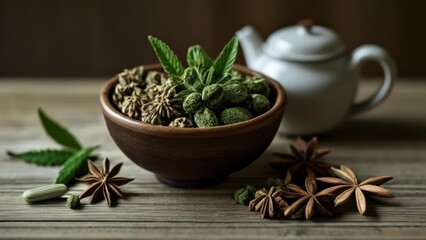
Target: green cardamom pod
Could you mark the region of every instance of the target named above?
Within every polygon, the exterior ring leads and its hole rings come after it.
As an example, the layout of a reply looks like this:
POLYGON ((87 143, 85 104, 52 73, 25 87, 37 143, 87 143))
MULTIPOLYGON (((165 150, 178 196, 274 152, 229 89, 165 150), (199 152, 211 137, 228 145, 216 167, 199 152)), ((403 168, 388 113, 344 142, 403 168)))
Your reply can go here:
POLYGON ((72 209, 75 209, 79 207, 80 205, 80 199, 78 195, 70 195, 67 200, 67 206, 72 209))
POLYGON ((228 108, 223 110, 221 114, 221 122, 226 125, 241 122, 246 121, 254 117, 253 116, 247 109, 246 109, 242 107, 234 107, 232 108, 228 108))
POLYGON ((249 202, 255 198, 255 196, 256 188, 252 186, 248 185, 244 188, 241 188, 236 191, 234 195, 234 196, 236 203, 246 205, 248 205, 249 202))
POLYGON ((22 196, 27 202, 32 203, 45 200, 56 198, 58 198, 62 196, 67 192, 67 188, 66 185, 62 184, 52 184, 54 185, 49 185, 27 190, 22 194, 22 196))
POLYGON ((218 107, 223 101, 224 97, 224 92, 222 87, 218 84, 213 84, 203 88, 202 93, 202 98, 203 102, 207 103, 207 106, 214 108, 218 107))
POLYGON ((264 78, 260 77, 251 77, 253 78, 248 78, 244 81, 243 82, 244 84, 247 88, 250 94, 255 94, 253 93, 261 94, 265 96, 269 96, 270 92, 270 89, 264 78))
POLYGON ((246 87, 239 81, 234 80, 228 83, 224 84, 223 88, 224 94, 225 99, 229 102, 235 104, 243 102, 248 96, 248 91, 246 87))
POLYGON ((268 99, 268 98, 263 95, 259 94, 251 94, 251 96, 245 100, 244 104, 248 110, 256 116, 258 116, 269 110, 271 107, 271 105, 268 99))
POLYGON ((183 102, 183 109, 188 113, 194 113, 201 108, 203 104, 202 101, 202 97, 200 93, 194 92, 185 97, 184 101, 183 102))
POLYGON ((201 109, 197 111, 194 115, 194 121, 198 127, 210 127, 217 126, 218 124, 218 120, 214 112, 208 108, 201 108, 201 109))

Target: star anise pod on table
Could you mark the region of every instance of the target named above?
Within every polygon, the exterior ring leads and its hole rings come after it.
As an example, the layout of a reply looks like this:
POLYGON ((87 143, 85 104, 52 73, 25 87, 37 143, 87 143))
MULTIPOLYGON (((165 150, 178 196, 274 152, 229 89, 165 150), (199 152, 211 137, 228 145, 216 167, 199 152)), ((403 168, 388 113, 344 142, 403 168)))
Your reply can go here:
POLYGON ((384 188, 377 186, 387 182, 393 178, 388 176, 383 176, 370 178, 359 183, 357 178, 354 172, 348 167, 344 165, 341 165, 340 169, 332 167, 331 170, 338 177, 325 177, 317 178, 318 182, 319 181, 335 185, 337 185, 326 189, 324 189, 333 192, 341 190, 345 190, 341 193, 335 199, 335 206, 339 206, 346 203, 355 195, 358 210, 361 215, 365 213, 367 209, 367 205, 366 200, 364 194, 381 197, 388 198, 393 198, 394 196, 391 192, 384 188))
POLYGON ((284 200, 282 196, 283 192, 280 188, 274 187, 270 187, 269 191, 264 188, 256 192, 256 198, 249 202, 249 207, 250 211, 259 211, 263 219, 266 217, 271 218, 271 219, 280 216, 284 210, 289 206, 284 200))
POLYGON ((299 198, 289 206, 284 212, 284 216, 290 216, 297 212, 300 212, 304 207, 305 213, 305 219, 311 219, 315 211, 322 215, 327 216, 331 216, 332 214, 323 204, 331 200, 333 196, 329 190, 323 190, 317 193, 317 186, 316 182, 314 178, 308 176, 305 180, 305 190, 300 187, 296 185, 291 183, 286 186, 289 191, 284 191, 285 198, 299 198))
POLYGON ((273 158, 270 162, 271 166, 281 171, 286 169, 286 182, 290 182, 292 179, 292 175, 297 174, 303 173, 302 178, 303 179, 308 176, 315 178, 315 174, 318 174, 320 176, 327 175, 330 164, 317 160, 331 152, 331 151, 327 149, 318 149, 318 139, 314 136, 307 144, 303 139, 299 137, 296 140, 296 146, 290 143, 291 154, 283 153, 274 153, 273 158))
POLYGON ((101 171, 92 161, 88 160, 88 164, 89 170, 92 175, 80 178, 79 181, 87 182, 91 183, 80 195, 80 200, 91 195, 90 203, 94 203, 99 201, 104 198, 107 202, 108 206, 111 206, 111 203, 114 196, 125 198, 124 193, 117 187, 127 183, 134 180, 129 178, 121 177, 116 177, 116 176, 120 170, 123 163, 116 164, 110 171, 110 162, 108 158, 105 158, 103 164, 103 168, 101 171))

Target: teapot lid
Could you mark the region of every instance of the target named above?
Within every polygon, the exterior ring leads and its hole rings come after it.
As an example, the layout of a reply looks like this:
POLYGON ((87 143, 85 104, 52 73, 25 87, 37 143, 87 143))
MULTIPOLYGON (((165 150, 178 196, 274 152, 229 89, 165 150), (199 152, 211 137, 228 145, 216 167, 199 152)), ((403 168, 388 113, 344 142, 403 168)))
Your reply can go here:
POLYGON ((344 52, 345 46, 337 34, 331 30, 321 26, 313 25, 312 20, 301 20, 297 25, 281 29, 275 32, 267 39, 266 43, 264 43, 263 48, 266 53, 272 57, 286 60, 299 61, 318 61, 328 59, 336 56, 344 52))

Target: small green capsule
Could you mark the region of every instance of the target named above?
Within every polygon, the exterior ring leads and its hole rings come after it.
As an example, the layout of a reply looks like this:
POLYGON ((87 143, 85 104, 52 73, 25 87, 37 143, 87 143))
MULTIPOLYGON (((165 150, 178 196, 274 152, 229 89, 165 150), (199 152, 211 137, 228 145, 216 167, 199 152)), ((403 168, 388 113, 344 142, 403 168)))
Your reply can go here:
POLYGON ((221 122, 226 125, 241 122, 246 121, 254 117, 253 116, 247 109, 246 109, 242 107, 234 107, 232 108, 228 108, 222 111, 221 116, 221 122))
POLYGON ((27 202, 32 203, 45 200, 51 199, 58 198, 64 195, 67 191, 67 189, 66 185, 62 184, 52 184, 54 185, 49 185, 36 188, 27 190, 22 194, 22 196, 27 202))
POLYGON ((202 97, 200 93, 194 92, 185 97, 184 101, 183 102, 183 109, 188 113, 194 113, 202 107, 202 97))
POLYGON ((248 96, 248 91, 247 89, 241 82, 237 81, 233 81, 229 83, 228 83, 223 86, 224 95, 226 100, 231 103, 235 104, 243 102, 248 96))
POLYGON ((194 115, 194 121, 198 127, 202 128, 203 127, 210 127, 217 126, 218 124, 218 120, 214 112, 208 108, 201 108, 201 109, 197 111, 194 115))
POLYGON ((253 115, 257 116, 262 114, 269 110, 271 107, 270 103, 268 99, 268 98, 263 95, 259 94, 252 94, 245 102, 247 109, 251 111, 253 114, 253 115))
POLYGON ((243 81, 244 85, 246 86, 250 94, 254 94, 255 93, 265 95, 265 96, 269 96, 270 93, 270 89, 264 78, 260 77, 251 77, 253 78, 249 78, 243 81))
POLYGON ((67 206, 72 209, 75 209, 79 207, 80 205, 80 199, 78 195, 70 195, 67 200, 67 206))
POLYGON ((218 106, 223 102, 224 96, 223 90, 221 86, 218 84, 213 84, 205 87, 204 88, 202 92, 202 99, 209 107, 214 108, 218 106))
POLYGON ((248 185, 244 188, 241 188, 236 191, 234 195, 234 196, 236 203, 244 205, 248 205, 250 201, 254 199, 255 197, 256 188, 252 186, 248 185))

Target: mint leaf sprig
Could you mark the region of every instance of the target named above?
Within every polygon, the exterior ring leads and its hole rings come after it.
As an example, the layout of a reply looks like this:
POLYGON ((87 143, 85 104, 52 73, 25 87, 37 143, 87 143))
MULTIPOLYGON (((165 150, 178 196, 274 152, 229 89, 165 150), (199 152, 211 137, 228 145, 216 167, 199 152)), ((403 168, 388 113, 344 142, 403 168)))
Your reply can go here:
POLYGON ((231 79, 230 74, 238 52, 238 38, 235 36, 229 41, 221 51, 218 57, 213 61, 200 45, 196 45, 189 47, 187 54, 187 60, 188 68, 184 69, 182 64, 176 55, 166 43, 153 36, 147 36, 156 54, 158 59, 164 70, 172 79, 176 83, 182 87, 176 96, 180 97, 184 97, 193 92, 200 92, 207 86, 218 83, 223 83, 231 79))
POLYGON ((72 184, 75 178, 79 177, 87 173, 87 158, 97 158, 89 155, 100 146, 89 147, 83 148, 77 139, 68 130, 46 114, 40 107, 38 110, 38 115, 43 127, 46 132, 54 141, 63 146, 63 149, 51 149, 33 150, 20 153, 9 151, 6 153, 11 157, 23 160, 28 163, 32 163, 41 166, 64 166, 60 171, 55 183, 61 183, 68 186, 72 184))

